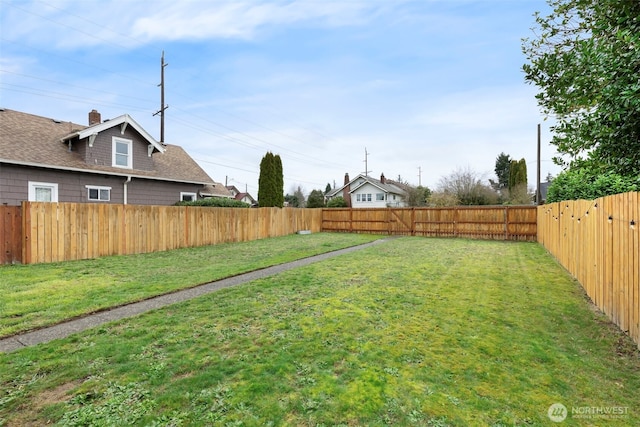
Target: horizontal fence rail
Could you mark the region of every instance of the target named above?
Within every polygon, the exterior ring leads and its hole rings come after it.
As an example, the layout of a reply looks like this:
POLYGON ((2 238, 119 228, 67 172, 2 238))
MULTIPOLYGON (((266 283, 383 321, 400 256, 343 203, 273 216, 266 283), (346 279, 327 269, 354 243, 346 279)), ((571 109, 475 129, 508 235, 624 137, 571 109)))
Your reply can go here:
POLYGON ((341 208, 324 209, 322 216, 322 231, 347 232, 436 237, 460 237, 481 239, 535 241, 537 236, 537 210, 535 206, 460 206, 443 208, 371 208, 363 209, 341 208))
POLYGON ((592 301, 617 325, 624 331, 640 346, 640 224, 640 192, 629 192, 588 201, 584 200, 557 202, 538 207, 538 240, 581 284, 592 301))
POLYGON ((251 209, 172 206, 152 206, 107 204, 23 202, 22 207, 22 235, 23 245, 22 262, 26 264, 84 259, 110 255, 119 255, 143 253, 232 242, 239 242, 293 234, 301 230, 320 231, 321 223, 321 211, 310 209, 282 208, 265 208, 251 209))

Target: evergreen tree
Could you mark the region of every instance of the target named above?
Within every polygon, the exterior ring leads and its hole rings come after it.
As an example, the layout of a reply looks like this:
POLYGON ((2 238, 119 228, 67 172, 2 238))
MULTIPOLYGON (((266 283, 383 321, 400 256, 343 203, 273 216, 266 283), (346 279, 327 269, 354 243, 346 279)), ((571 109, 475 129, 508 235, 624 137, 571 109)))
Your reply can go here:
POLYGON ((524 158, 519 161, 511 160, 510 164, 508 182, 508 187, 510 192, 513 192, 516 188, 524 185, 526 188, 527 184, 527 168, 525 159, 524 158))
POLYGON ((320 190, 313 190, 309 195, 307 198, 306 207, 309 208, 320 208, 325 206, 324 197, 324 193, 320 190))
POLYGON ((274 156, 271 152, 267 152, 260 162, 260 170, 258 194, 258 202, 260 207, 282 207, 284 203, 284 199, 282 165, 279 155, 274 156))
POLYGON ((506 154, 502 152, 496 159, 495 166, 495 173, 498 179, 497 183, 494 187, 497 191, 509 188, 509 184, 510 166, 511 160, 510 155, 506 154))
POLYGON ((274 192, 274 199, 275 201, 273 206, 280 207, 284 206, 284 185, 283 168, 281 159, 279 155, 275 155, 273 159, 274 165, 274 179, 275 183, 274 192))

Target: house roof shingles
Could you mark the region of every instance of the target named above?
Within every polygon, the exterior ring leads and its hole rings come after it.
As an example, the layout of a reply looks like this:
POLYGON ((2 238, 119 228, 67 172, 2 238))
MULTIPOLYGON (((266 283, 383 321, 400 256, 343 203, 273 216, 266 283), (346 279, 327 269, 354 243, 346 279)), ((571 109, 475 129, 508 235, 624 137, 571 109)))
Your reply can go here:
POLYGON ((383 185, 382 181, 369 176, 361 174, 349 181, 349 183, 334 189, 327 194, 327 197, 334 197, 341 194, 344 188, 349 184, 350 188, 350 192, 353 192, 367 183, 373 185, 390 194, 406 195, 406 190, 403 184, 387 179, 383 185), (362 180, 361 183, 352 187, 350 186, 358 180, 362 180))
POLYGON ((0 163, 8 163, 84 172, 124 176, 131 176, 156 180, 185 182, 203 184, 214 183, 207 174, 180 146, 167 144, 165 153, 156 153, 152 156, 156 166, 154 171, 119 168, 88 164, 76 152, 70 152, 62 140, 70 134, 84 130, 89 127, 69 122, 61 121, 7 109, 0 109, 0 163))

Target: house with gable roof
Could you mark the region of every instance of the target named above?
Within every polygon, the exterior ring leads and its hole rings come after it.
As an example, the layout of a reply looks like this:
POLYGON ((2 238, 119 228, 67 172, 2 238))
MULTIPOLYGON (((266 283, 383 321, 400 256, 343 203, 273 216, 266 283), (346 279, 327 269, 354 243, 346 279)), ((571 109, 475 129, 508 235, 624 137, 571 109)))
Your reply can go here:
POLYGON ((240 192, 235 186, 231 185, 226 187, 232 196, 235 200, 243 202, 255 207, 258 203, 251 195, 250 193, 246 192, 240 192))
POLYGON ((361 174, 350 181, 348 173, 345 174, 344 185, 329 192, 325 197, 329 200, 335 197, 342 196, 349 207, 356 208, 404 207, 407 194, 400 184, 385 178, 383 173, 379 180, 366 175, 361 174))
POLYGON ((101 121, 101 115, 96 110, 90 111, 88 126, 43 117, 7 109, 0 109, 0 203, 8 205, 18 205, 25 200, 33 201, 137 204, 146 205, 171 205, 179 201, 199 199, 216 184, 206 173, 180 146, 160 143, 127 114, 108 120, 101 121))

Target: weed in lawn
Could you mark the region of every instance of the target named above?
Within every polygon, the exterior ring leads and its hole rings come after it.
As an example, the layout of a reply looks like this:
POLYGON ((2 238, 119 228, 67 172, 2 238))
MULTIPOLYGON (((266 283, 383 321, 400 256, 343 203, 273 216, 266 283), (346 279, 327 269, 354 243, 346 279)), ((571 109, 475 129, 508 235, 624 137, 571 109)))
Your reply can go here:
POLYGON ((65 409, 64 414, 59 422, 60 426, 113 425, 132 425, 139 421, 151 410, 155 407, 155 403, 151 397, 149 391, 134 383, 123 385, 116 383, 109 383, 103 392, 91 393, 79 395, 69 400, 65 409))

